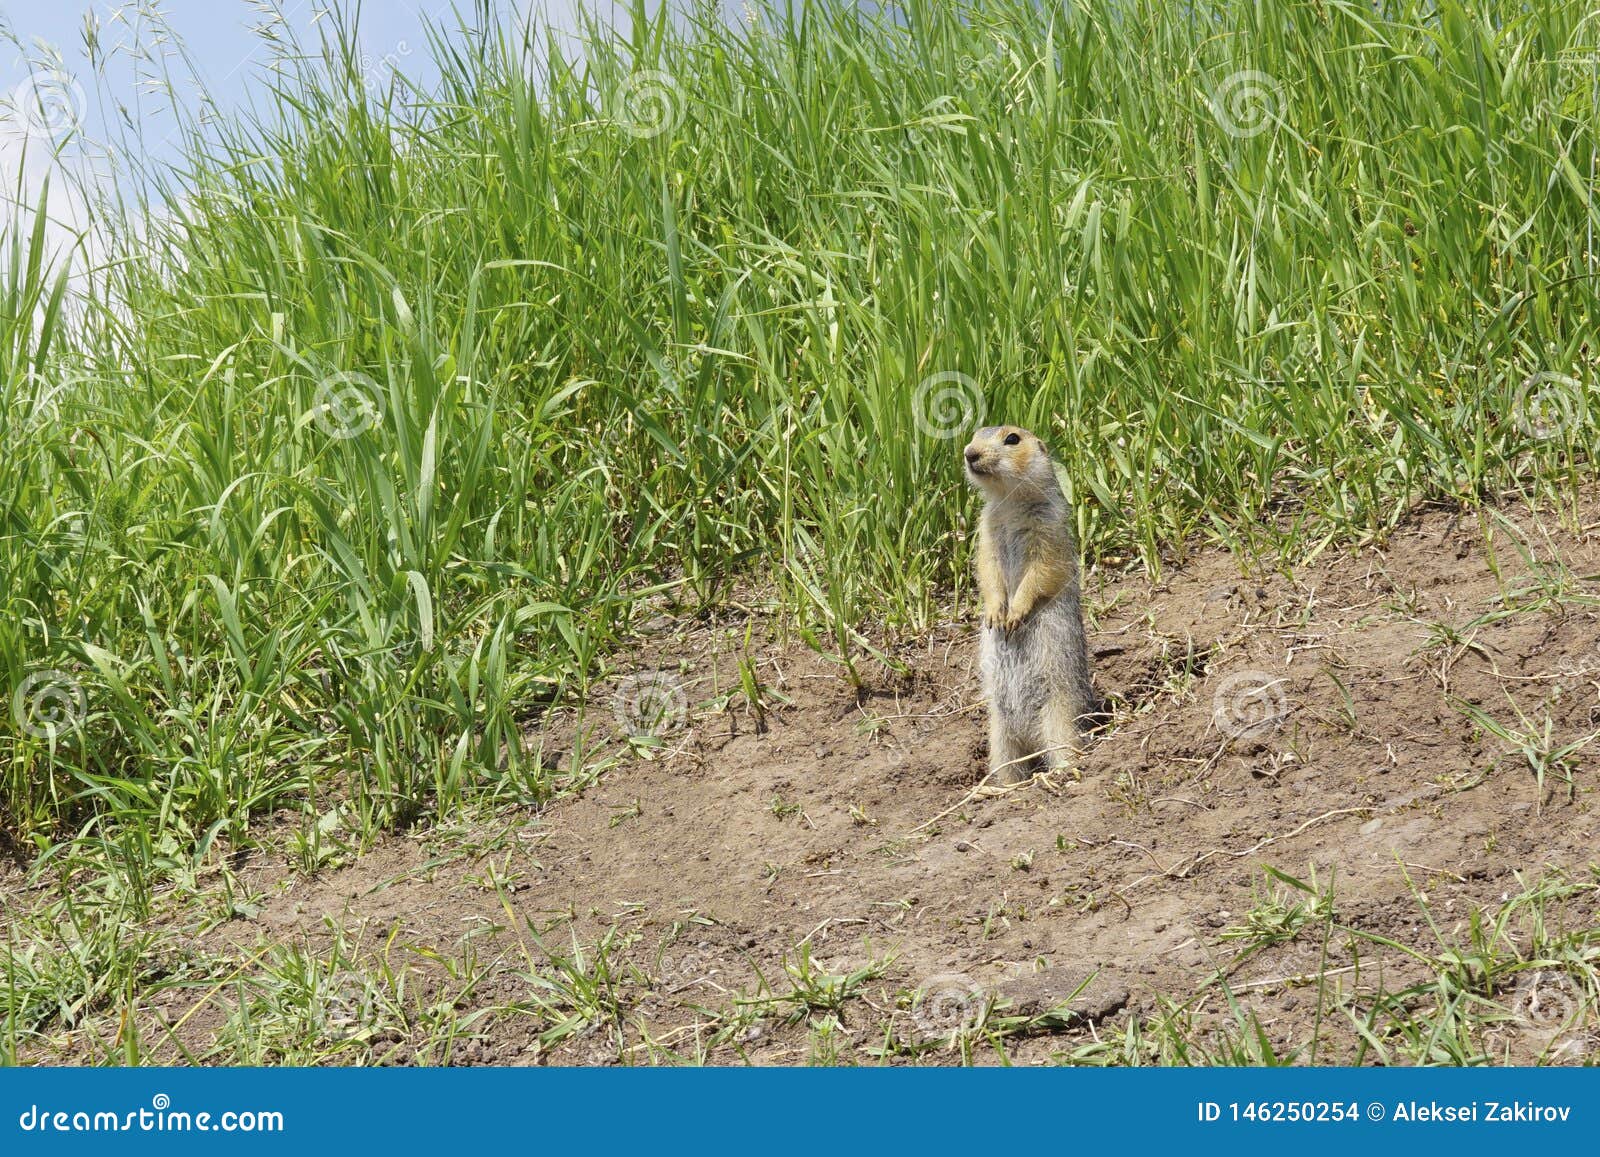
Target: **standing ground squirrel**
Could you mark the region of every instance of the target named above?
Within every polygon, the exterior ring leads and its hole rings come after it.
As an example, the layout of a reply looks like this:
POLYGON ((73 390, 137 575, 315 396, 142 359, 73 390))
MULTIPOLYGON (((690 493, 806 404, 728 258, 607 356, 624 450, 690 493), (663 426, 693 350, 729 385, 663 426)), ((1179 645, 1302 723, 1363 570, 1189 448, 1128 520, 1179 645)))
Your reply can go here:
POLYGON ((1049 453, 1037 436, 1015 425, 980 428, 965 449, 966 476, 984 495, 975 566, 983 608, 979 664, 985 693, 989 699, 991 772, 999 782, 1018 782, 1030 776, 1040 758, 1049 769, 1068 764, 1081 747, 1079 730, 1095 707, 1080 602, 1077 547, 1070 507, 1058 483, 1049 453))

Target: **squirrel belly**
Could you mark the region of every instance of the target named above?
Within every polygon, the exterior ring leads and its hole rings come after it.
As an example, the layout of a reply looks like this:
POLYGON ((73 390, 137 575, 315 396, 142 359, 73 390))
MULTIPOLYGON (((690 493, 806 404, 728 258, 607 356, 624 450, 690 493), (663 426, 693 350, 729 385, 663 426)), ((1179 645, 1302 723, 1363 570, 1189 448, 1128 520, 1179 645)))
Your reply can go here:
POLYGON ((1008 632, 998 627, 982 627, 980 641, 980 669, 985 693, 1009 719, 1015 729, 1039 737, 1039 722, 1052 695, 1080 696, 1088 676, 1072 660, 1081 632, 1076 629, 1077 613, 1067 598, 1059 595, 1034 612, 1022 625, 1008 632))

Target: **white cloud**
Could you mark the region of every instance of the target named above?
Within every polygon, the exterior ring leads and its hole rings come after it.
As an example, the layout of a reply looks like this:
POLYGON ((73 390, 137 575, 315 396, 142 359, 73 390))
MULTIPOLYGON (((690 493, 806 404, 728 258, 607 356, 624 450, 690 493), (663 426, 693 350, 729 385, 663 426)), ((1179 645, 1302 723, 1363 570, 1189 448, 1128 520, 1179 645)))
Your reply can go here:
POLYGON ((92 232, 93 220, 87 190, 93 187, 92 173, 75 144, 87 110, 88 99, 84 88, 58 58, 29 61, 25 71, 0 91, 0 228, 32 231, 41 212, 45 218, 44 241, 47 258, 55 264, 71 258, 81 277, 82 240, 92 232))

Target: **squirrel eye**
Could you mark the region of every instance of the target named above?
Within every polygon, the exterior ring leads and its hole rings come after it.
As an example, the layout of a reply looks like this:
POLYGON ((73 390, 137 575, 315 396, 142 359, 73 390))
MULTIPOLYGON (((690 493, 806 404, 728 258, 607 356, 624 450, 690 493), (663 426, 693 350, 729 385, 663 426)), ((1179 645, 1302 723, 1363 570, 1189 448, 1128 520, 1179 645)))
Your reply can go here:
POLYGON ((1006 436, 1003 443, 1008 446, 1018 445, 1020 442, 1020 435, 1016 433, 1011 433, 1006 436))

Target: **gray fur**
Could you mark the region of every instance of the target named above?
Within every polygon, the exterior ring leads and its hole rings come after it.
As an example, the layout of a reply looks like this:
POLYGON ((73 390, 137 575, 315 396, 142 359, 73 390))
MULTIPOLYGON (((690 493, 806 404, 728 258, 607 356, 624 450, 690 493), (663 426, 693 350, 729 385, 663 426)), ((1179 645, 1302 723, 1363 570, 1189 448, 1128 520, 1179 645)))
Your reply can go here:
MULTIPOLYGON (((1077 580, 1073 581, 1010 633, 994 626, 980 629, 980 675, 990 704, 991 766, 998 767, 1039 751, 1047 768, 1063 766, 1082 748, 1079 733, 1095 705, 1077 580)), ((1021 536, 1014 532, 997 539, 1008 592, 1014 591, 1020 578, 1022 553, 1021 536)), ((1025 763, 1001 770, 1001 778, 1013 782, 1027 777, 1031 770, 1025 763)))

